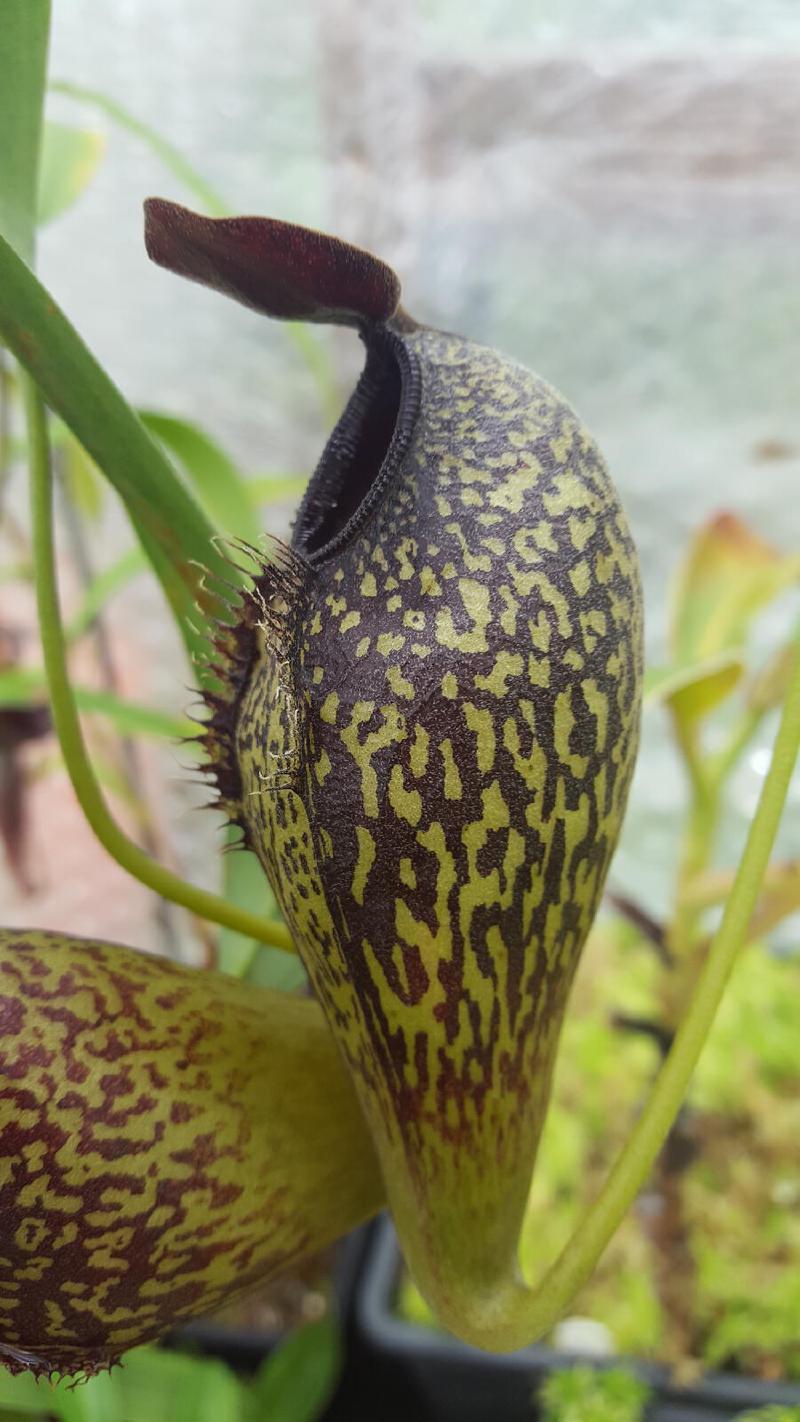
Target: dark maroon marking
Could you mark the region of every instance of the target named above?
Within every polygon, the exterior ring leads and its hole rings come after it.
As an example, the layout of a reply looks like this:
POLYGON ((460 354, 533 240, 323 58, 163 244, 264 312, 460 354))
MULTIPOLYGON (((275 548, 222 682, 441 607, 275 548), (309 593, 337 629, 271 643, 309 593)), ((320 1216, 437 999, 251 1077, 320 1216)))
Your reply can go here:
POLYGON ((0 1035, 17 1035, 21 1029, 24 1018, 24 1010, 23 1005, 18 999, 4 995, 0 997, 0 1035))
POLYGON ((173 1124, 188 1123, 197 1113, 197 1108, 185 1103, 176 1102, 171 1105, 170 1112, 170 1119, 173 1124))
POLYGON ((23 1043, 18 1045, 13 1060, 9 1060, 4 1053, 1 1059, 3 1075, 10 1080, 20 1079, 26 1075, 32 1066, 39 1066, 45 1068, 51 1066, 55 1057, 55 1053, 47 1049, 40 1043, 23 1043))
POLYGON ((155 263, 195 282, 206 285, 263 314, 280 319, 356 325, 388 321, 397 309, 401 284, 390 267, 366 251, 328 235, 290 223, 262 217, 209 218, 162 199, 152 198, 145 202, 145 242, 148 254, 155 263))

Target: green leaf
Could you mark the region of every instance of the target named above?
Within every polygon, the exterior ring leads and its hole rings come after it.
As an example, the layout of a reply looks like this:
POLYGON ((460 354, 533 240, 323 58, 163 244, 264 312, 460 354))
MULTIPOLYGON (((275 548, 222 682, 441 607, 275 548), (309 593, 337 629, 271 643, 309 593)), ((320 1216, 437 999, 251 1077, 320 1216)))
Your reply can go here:
POLYGON ((90 183, 101 161, 105 148, 105 137, 99 132, 81 129, 48 120, 44 126, 39 175, 37 214, 39 224, 46 224, 68 209, 90 183))
POLYGON ((52 1401, 52 1410, 60 1422, 130 1422, 122 1410, 120 1390, 113 1374, 103 1373, 75 1388, 63 1383, 56 1386, 52 1401))
POLYGON ((252 1386, 253 1419, 262 1422, 316 1422, 333 1393, 341 1366, 341 1347, 339 1331, 334 1319, 327 1317, 303 1328, 286 1339, 262 1366, 252 1386))
POLYGON ((147 569, 148 563, 143 550, 138 546, 130 549, 117 560, 95 575, 85 590, 82 604, 67 626, 66 633, 68 640, 73 641, 83 634, 113 597, 135 577, 147 569))
POLYGON ((70 435, 65 442, 61 467, 67 494, 73 505, 88 521, 96 521, 102 512, 103 502, 103 493, 102 478, 96 466, 78 442, 70 435))
MULTIPOLYGON (((121 734, 174 739, 197 735, 197 727, 189 720, 172 716, 158 708, 127 700, 105 690, 72 685, 77 704, 81 711, 101 714, 112 721, 121 734)), ((0 706, 25 706, 34 701, 46 699, 47 684, 44 669, 13 667, 0 671, 0 706)))
POLYGON ((723 652, 689 665, 647 669, 644 681, 644 704, 668 704, 680 720, 692 721, 707 714, 731 693, 740 680, 743 672, 742 657, 730 652, 723 652))
MULTIPOLYGON (((275 908, 274 897, 258 860, 250 851, 234 848, 236 832, 232 828, 227 835, 227 852, 223 859, 223 897, 238 906, 269 915, 275 908)), ((235 977, 246 977, 259 949, 256 941, 230 929, 221 928, 218 939, 218 966, 220 971, 235 977)))
POLYGON ((45 1385, 38 1388, 38 1415, 48 1414, 56 1416, 60 1422, 243 1422, 246 1392, 236 1376, 220 1362, 149 1347, 134 1350, 125 1356, 122 1366, 76 1387, 64 1381, 52 1389, 45 1385))
MULTIPOLYGON (((218 940, 218 966, 221 971, 276 990, 293 992, 306 983, 307 976, 298 956, 269 948, 233 930, 222 928, 218 940)), ((259 861, 250 851, 236 848, 224 855, 223 862, 223 897, 240 908, 264 917, 280 919, 277 903, 259 861)), ((228 846, 234 843, 238 832, 231 830, 228 835, 228 846)))
POLYGON ((45 1382, 36 1382, 31 1373, 13 1375, 0 1367, 0 1418, 11 1411, 20 1416, 35 1416, 41 1418, 52 1410, 52 1388, 45 1382))
POLYGON ((241 1422, 244 1416, 245 1389, 234 1374, 221 1362, 153 1348, 141 1348, 126 1355, 123 1368, 112 1376, 118 1381, 124 1422, 241 1422))
POLYGON ((42 118, 42 103, 46 71, 50 13, 49 0, 4 0, 2 7, 2 42, 0 46, 0 233, 24 259, 31 260, 33 252, 36 217, 38 160, 42 118))
POLYGON ((111 720, 121 735, 138 735, 153 738, 167 738, 172 740, 196 736, 197 728, 191 721, 173 716, 159 708, 127 700, 104 690, 78 687, 74 689, 79 710, 100 714, 111 720))
POLYGON ((213 439, 197 426, 186 420, 153 411, 139 410, 139 415, 144 425, 177 460, 192 482, 199 501, 210 521, 221 530, 257 546, 262 534, 256 504, 246 480, 230 458, 213 439))
POLYGON ((761 538, 733 514, 719 514, 700 528, 678 573, 672 596, 671 640, 674 662, 681 666, 688 666, 723 653, 741 649, 746 639, 752 618, 777 595, 800 579, 800 555, 785 555, 761 538))
POLYGON ((786 696, 797 650, 791 643, 777 649, 762 668, 749 678, 745 691, 745 699, 748 709, 757 715, 761 715, 781 705, 786 696))
POLYGON ((212 543, 213 528, 172 469, 170 463, 41 284, 7 243, 0 237, 0 335, 39 386, 49 405, 62 419, 121 496, 147 556, 158 575, 191 655, 202 659, 206 639, 196 625, 197 614, 214 616, 225 609, 220 596, 204 586, 202 565, 229 582, 236 580, 229 563, 212 543))
POLYGON ((156 155, 168 170, 191 192, 206 211, 213 216, 225 216, 228 210, 224 201, 177 149, 153 128, 137 118, 122 106, 99 91, 64 81, 52 81, 49 86, 50 90, 76 100, 102 112, 121 128, 143 141, 156 155))
POLYGON ((256 985, 291 994, 298 993, 308 986, 308 977, 301 958, 298 954, 292 954, 258 943, 256 952, 245 974, 246 980, 256 985))

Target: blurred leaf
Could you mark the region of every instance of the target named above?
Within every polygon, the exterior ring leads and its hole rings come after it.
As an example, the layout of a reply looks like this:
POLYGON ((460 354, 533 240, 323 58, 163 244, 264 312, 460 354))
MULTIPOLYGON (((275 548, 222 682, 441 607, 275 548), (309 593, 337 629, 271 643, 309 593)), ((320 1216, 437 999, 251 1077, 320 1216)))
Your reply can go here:
POLYGON ((306 988, 308 984, 308 976, 298 953, 286 953, 279 949, 257 944, 258 949, 246 974, 247 981, 256 985, 291 994, 297 993, 306 988))
MULTIPOLYGON (((59 419, 51 419, 49 426, 49 435, 51 449, 64 449, 72 437, 67 427, 59 419)), ((14 458, 19 459, 26 457, 28 446, 26 437, 22 435, 11 441, 11 453, 14 458)), ((18 381, 13 372, 7 372, 8 376, 11 380, 12 393, 16 396, 21 394, 18 381)))
POLYGON ((2 42, 0 52, 0 232, 22 258, 29 262, 33 254, 36 213, 38 157, 42 120, 42 103, 46 69, 50 13, 49 0, 4 0, 2 8, 2 42))
POLYGON ((781 592, 800 579, 800 555, 785 555, 757 535, 733 514, 723 513, 706 522, 695 535, 673 590, 671 642, 675 664, 688 666, 723 652, 740 649, 745 642, 751 618, 781 592))
MULTIPOLYGON (((43 1385, 38 1388, 38 1410, 40 1417, 45 1411, 63 1422, 243 1422, 245 1390, 235 1375, 220 1362, 145 1346, 124 1356, 122 1366, 72 1388, 66 1380, 53 1388, 43 1385)), ((26 1391, 24 1402, 29 1411, 28 1396, 26 1391)))
POLYGON ((0 1366, 0 1416, 4 1416, 9 1409, 20 1415, 42 1417, 52 1412, 52 1402, 53 1390, 47 1382, 37 1383, 31 1373, 12 1375, 0 1366))
MULTIPOLYGON (((249 851, 232 847, 241 834, 232 828, 227 831, 227 851, 223 858, 223 897, 240 907, 269 916, 272 910, 277 915, 274 897, 265 875, 255 855, 249 851)), ((220 971, 235 977, 246 976, 259 947, 255 941, 228 928, 220 928, 218 940, 218 966, 220 971)))
POLYGON ((800 860, 784 864, 771 866, 774 873, 768 872, 766 883, 758 902, 751 925, 751 931, 754 938, 763 937, 786 918, 800 910, 800 860))
POLYGON ((766 665, 750 678, 745 689, 745 701, 749 710, 760 715, 782 704, 788 689, 789 682, 797 653, 795 643, 780 648, 771 656, 766 665))
POLYGON ((142 1348, 127 1354, 122 1369, 113 1374, 119 1390, 124 1422, 240 1422, 243 1417, 244 1388, 235 1375, 222 1362, 154 1348, 142 1348))
POLYGON ((667 704, 681 720, 692 720, 708 713, 731 692, 741 679, 743 668, 741 657, 731 652, 723 652, 689 665, 646 669, 644 685, 644 704, 667 704))
POLYGON ((33 581, 33 569, 30 560, 12 562, 0 567, 0 584, 18 581, 33 581))
POLYGON ((334 1319, 327 1317, 301 1329, 287 1338, 262 1366, 252 1385, 251 1394, 253 1405, 250 1414, 251 1422, 316 1422, 334 1391, 341 1365, 341 1347, 338 1327, 334 1319))
POLYGON ((133 1422, 122 1412, 120 1391, 114 1374, 103 1373, 73 1388, 64 1383, 56 1386, 53 1396, 52 1411, 60 1422, 133 1422))
MULTIPOLYGON (((102 714, 111 720, 122 734, 175 739, 196 735, 197 727, 189 720, 173 716, 159 709, 125 699, 105 690, 72 685, 79 711, 102 714)), ((46 699, 47 684, 44 669, 14 667, 0 671, 0 707, 25 707, 38 695, 46 699)))
POLYGON ((145 426, 177 460, 191 479, 200 503, 212 523, 221 531, 232 534, 258 547, 262 532, 255 501, 247 482, 229 456, 203 430, 188 421, 153 411, 139 410, 139 415, 145 426))
MULTIPOLYGON (((764 936, 786 917, 800 910, 800 858, 771 864, 766 871, 761 892, 751 924, 750 938, 756 939, 764 936)), ((710 870, 694 877, 685 888, 685 902, 694 909, 703 910, 717 906, 727 899, 733 884, 734 872, 726 870, 710 870)))
POLYGON ((102 512, 103 502, 103 491, 100 472, 81 446, 70 434, 64 444, 61 465, 66 492, 75 509, 90 521, 97 520, 102 512))
MULTIPOLYGON (((218 966, 221 971, 236 977, 243 977, 260 985, 287 992, 294 991, 308 980, 298 955, 270 949, 232 930, 222 928, 218 940, 218 966)), ((235 848, 223 856, 223 895, 229 902, 267 918, 279 919, 280 915, 276 901, 262 868, 255 855, 247 850, 235 848)), ((228 830, 228 846, 236 842, 239 831, 228 830)))
POLYGON ((45 224, 57 217, 72 205, 91 181, 103 156, 106 138, 99 132, 81 129, 48 120, 44 126, 39 174, 37 219, 40 224, 45 224))
POLYGON ((143 550, 137 546, 129 550, 113 563, 94 576, 85 590, 82 604, 67 626, 66 633, 68 640, 75 640, 88 628, 114 595, 136 576, 147 569, 148 563, 143 550))
POLYGON ((252 496, 259 504, 269 504, 296 498, 303 494, 308 483, 308 476, 299 474, 275 474, 258 476, 248 481, 252 496))
POLYGON ((206 638, 196 625, 197 612, 213 616, 224 610, 220 597, 204 585, 203 565, 228 581, 236 580, 229 564, 212 543, 213 528, 175 474, 169 462, 46 291, 6 243, 0 237, 0 335, 36 382, 52 410, 59 414, 121 496, 144 549, 163 586, 190 654, 202 660, 206 638))
POLYGON ((153 738, 181 739, 186 736, 195 737, 197 729, 193 722, 172 715, 157 708, 125 699, 105 690, 86 688, 74 688, 79 710, 101 714, 111 720, 121 735, 140 735, 153 738))
POLYGON ((213 216, 224 216, 228 212, 225 202, 175 147, 152 127, 138 119, 122 106, 100 91, 63 81, 53 80, 49 85, 51 92, 59 93, 103 112, 118 126, 143 141, 173 175, 189 189, 207 212, 213 216))

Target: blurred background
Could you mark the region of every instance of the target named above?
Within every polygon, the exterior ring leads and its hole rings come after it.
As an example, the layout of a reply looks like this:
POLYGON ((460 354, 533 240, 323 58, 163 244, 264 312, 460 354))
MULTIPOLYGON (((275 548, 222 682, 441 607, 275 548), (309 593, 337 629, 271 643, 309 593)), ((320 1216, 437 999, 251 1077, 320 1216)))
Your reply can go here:
MULTIPOLYGON (((289 5, 273 0, 119 0, 112 6, 56 0, 50 66, 52 78, 101 90, 177 146, 235 210, 272 214, 336 232, 373 249, 399 269, 406 306, 420 318, 496 345, 549 378, 575 405, 600 442, 622 495, 641 552, 647 601, 648 659, 664 661, 670 578, 696 525, 716 510, 731 510, 787 553, 800 549, 800 182, 800 10, 794 0, 751 5, 743 0, 558 0, 406 0, 327 0, 289 5)), ((359 344, 352 335, 320 331, 308 356, 280 327, 149 266, 142 243, 141 202, 150 193, 192 201, 145 143, 74 99, 53 94, 49 115, 107 132, 105 159, 80 201, 41 235, 41 276, 133 403, 196 420, 252 474, 308 474, 359 369, 359 344)), ((612 877, 657 912, 669 897, 684 784, 661 707, 649 709, 628 826, 612 877)), ((188 700, 175 637, 151 579, 138 578, 109 608, 122 639, 136 696, 179 713, 188 700)), ((152 750, 151 790, 163 804, 174 861, 203 883, 213 876, 219 834, 213 817, 195 814, 179 751, 152 750)), ((736 850, 760 783, 774 721, 768 717, 734 778, 724 832, 726 858, 736 850)), ((147 940, 145 897, 124 926, 83 897, 65 926, 147 940)), ((108 496, 93 533, 92 559, 100 568, 128 545, 125 519, 108 496)), ((800 605, 791 591, 759 623, 758 640, 766 650, 784 635, 800 605)), ((782 847, 800 850, 800 795, 795 793, 782 847)), ((264 525, 285 533, 295 500, 270 506, 264 525)))

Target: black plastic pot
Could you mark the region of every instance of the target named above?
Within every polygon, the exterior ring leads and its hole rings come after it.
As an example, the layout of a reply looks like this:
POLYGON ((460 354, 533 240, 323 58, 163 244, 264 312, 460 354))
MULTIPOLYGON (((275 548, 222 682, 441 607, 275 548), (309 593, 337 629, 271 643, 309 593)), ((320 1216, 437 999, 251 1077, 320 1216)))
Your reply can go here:
MULTIPOLYGON (((536 1396, 546 1374, 581 1363, 597 1364, 597 1359, 559 1353, 538 1345, 510 1355, 491 1356, 442 1334, 402 1320, 394 1311, 401 1260, 392 1224, 385 1217, 373 1227, 355 1294, 351 1324, 353 1353, 360 1380, 358 1417, 381 1418, 381 1422, 535 1422, 536 1396)), ((726 1422, 746 1411, 771 1404, 800 1407, 800 1385, 765 1383, 754 1379, 725 1374, 708 1374, 693 1387, 675 1388, 665 1370, 625 1359, 623 1363, 652 1386, 654 1397, 647 1414, 649 1422, 726 1422)))

